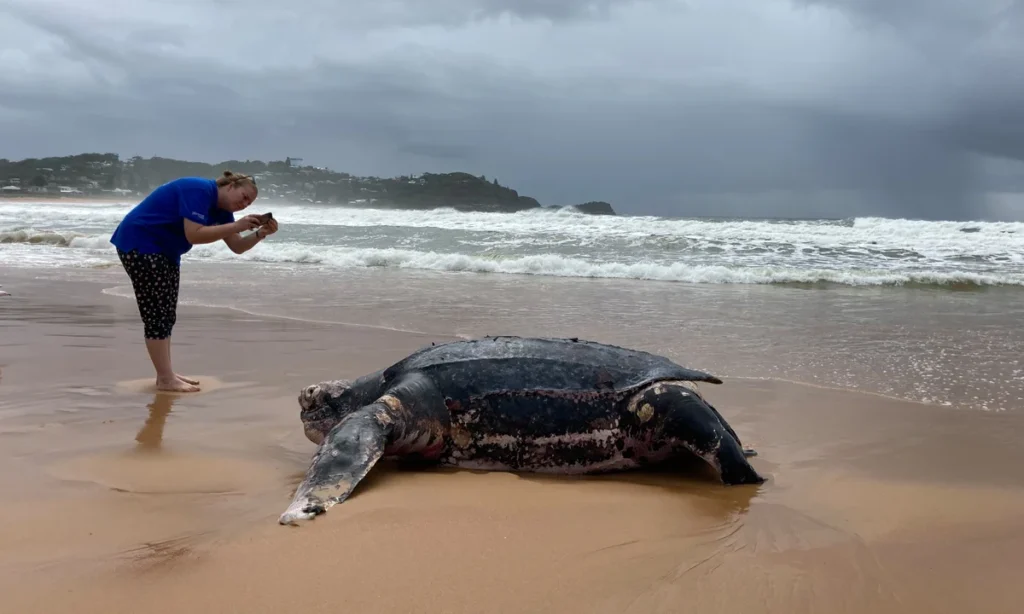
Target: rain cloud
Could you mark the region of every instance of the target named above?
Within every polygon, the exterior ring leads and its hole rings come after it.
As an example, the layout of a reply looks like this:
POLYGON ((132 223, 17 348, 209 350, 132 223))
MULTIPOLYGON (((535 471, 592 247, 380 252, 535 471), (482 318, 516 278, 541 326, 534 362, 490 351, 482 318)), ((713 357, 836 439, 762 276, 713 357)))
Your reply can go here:
POLYGON ((950 219, 979 218, 1024 219, 1024 32, 1024 3, 1004 0, 688 0, 621 0, 546 2, 531 0, 354 1, 340 4, 323 0, 138 0, 130 5, 113 0, 0 0, 0 156, 13 158, 99 151, 205 160, 301 157, 307 162, 359 174, 390 175, 461 170, 488 176, 551 205, 607 199, 621 212, 679 215, 817 216, 879 215, 950 219))

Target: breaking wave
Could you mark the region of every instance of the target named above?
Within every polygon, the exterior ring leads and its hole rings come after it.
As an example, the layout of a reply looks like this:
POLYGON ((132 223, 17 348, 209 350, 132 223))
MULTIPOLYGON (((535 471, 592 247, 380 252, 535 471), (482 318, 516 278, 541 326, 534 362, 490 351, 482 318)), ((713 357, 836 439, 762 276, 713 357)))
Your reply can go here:
MULTIPOLYGON (((713 284, 837 284, 849 286, 927 286, 968 289, 992 286, 1024 286, 1024 223, 938 222, 867 217, 836 220, 669 219, 646 216, 593 216, 566 209, 528 211, 512 214, 466 213, 453 210, 411 211, 275 204, 272 208, 283 229, 277 236, 242 256, 233 255, 222 243, 196 246, 186 258, 314 266, 327 269, 364 268, 395 268, 455 272, 640 280, 713 284)), ((92 267, 103 261, 117 262, 108 236, 130 205, 0 206, 0 264, 27 260, 36 266, 48 259, 57 267, 79 259, 92 267)))
POLYGON ((16 230, 0 231, 0 244, 12 243, 36 244, 63 247, 69 247, 73 239, 83 235, 72 232, 41 231, 33 229, 18 229, 16 230))
MULTIPOLYGON (((194 247, 190 255, 202 260, 225 261, 245 260, 258 263, 313 265, 326 268, 394 268, 452 272, 533 275, 563 277, 619 279, 715 284, 836 284, 852 286, 901 286, 906 285, 937 286, 1024 286, 1024 274, 992 274, 958 271, 898 271, 882 269, 834 269, 767 266, 692 265, 684 262, 664 264, 649 262, 595 262, 580 258, 541 254, 512 257, 486 257, 461 253, 444 253, 388 248, 314 248, 298 244, 282 244, 238 257, 221 245, 194 247)), ((64 247, 111 251, 112 247, 106 237, 70 237, 40 233, 25 241, 64 247)))

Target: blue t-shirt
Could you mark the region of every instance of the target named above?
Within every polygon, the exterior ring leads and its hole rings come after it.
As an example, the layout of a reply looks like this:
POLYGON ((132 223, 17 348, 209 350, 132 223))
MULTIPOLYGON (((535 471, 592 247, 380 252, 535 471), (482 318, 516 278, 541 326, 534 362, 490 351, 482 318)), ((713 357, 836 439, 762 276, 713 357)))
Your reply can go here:
POLYGON ((215 180, 195 177, 187 177, 171 181, 157 188, 125 216, 112 235, 111 242, 122 251, 137 250, 141 253, 160 253, 168 256, 176 263, 180 263, 180 256, 191 249, 192 245, 185 236, 183 219, 188 219, 205 226, 233 223, 235 219, 233 213, 217 207, 217 188, 215 180))

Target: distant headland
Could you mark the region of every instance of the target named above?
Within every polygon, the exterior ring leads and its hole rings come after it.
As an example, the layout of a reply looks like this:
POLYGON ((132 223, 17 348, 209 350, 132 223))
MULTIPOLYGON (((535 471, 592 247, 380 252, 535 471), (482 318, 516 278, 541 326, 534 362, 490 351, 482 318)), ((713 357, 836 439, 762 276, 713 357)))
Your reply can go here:
MULTIPOLYGON (((260 187, 260 200, 272 202, 300 202, 357 207, 390 208, 423 210, 446 207, 464 211, 513 212, 544 207, 538 201, 492 179, 463 172, 433 173, 387 178, 357 176, 320 167, 301 165, 299 158, 287 158, 283 161, 233 160, 212 164, 157 157, 148 158, 134 157, 124 160, 112 153, 85 153, 77 155, 16 160, 0 159, 0 198, 138 199, 163 183, 182 176, 218 177, 225 169, 255 176, 260 187)), ((587 214, 616 215, 611 205, 603 200, 567 206, 587 214)), ((543 208, 565 208, 560 205, 551 205, 543 208)))

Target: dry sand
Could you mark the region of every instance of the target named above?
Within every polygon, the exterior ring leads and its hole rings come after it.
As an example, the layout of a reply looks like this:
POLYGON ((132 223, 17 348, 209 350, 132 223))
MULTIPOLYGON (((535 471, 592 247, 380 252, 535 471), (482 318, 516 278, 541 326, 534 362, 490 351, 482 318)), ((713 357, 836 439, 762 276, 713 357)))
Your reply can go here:
POLYGON ((164 395, 149 390, 150 371, 133 302, 101 295, 96 284, 40 282, 26 276, 2 280, 10 295, 0 305, 0 612, 386 612, 503 613, 542 612, 1013 613, 1021 611, 1024 570, 1024 422, 1018 413, 992 414, 908 403, 877 396, 774 381, 734 380, 702 388, 760 455, 752 461, 770 480, 760 488, 722 487, 695 468, 579 479, 379 466, 346 503, 298 529, 275 523, 305 470, 314 446, 302 437, 295 398, 299 388, 324 378, 360 375, 441 337, 254 317, 226 310, 181 308, 173 347, 177 369, 200 378, 205 390, 195 395, 164 395))

